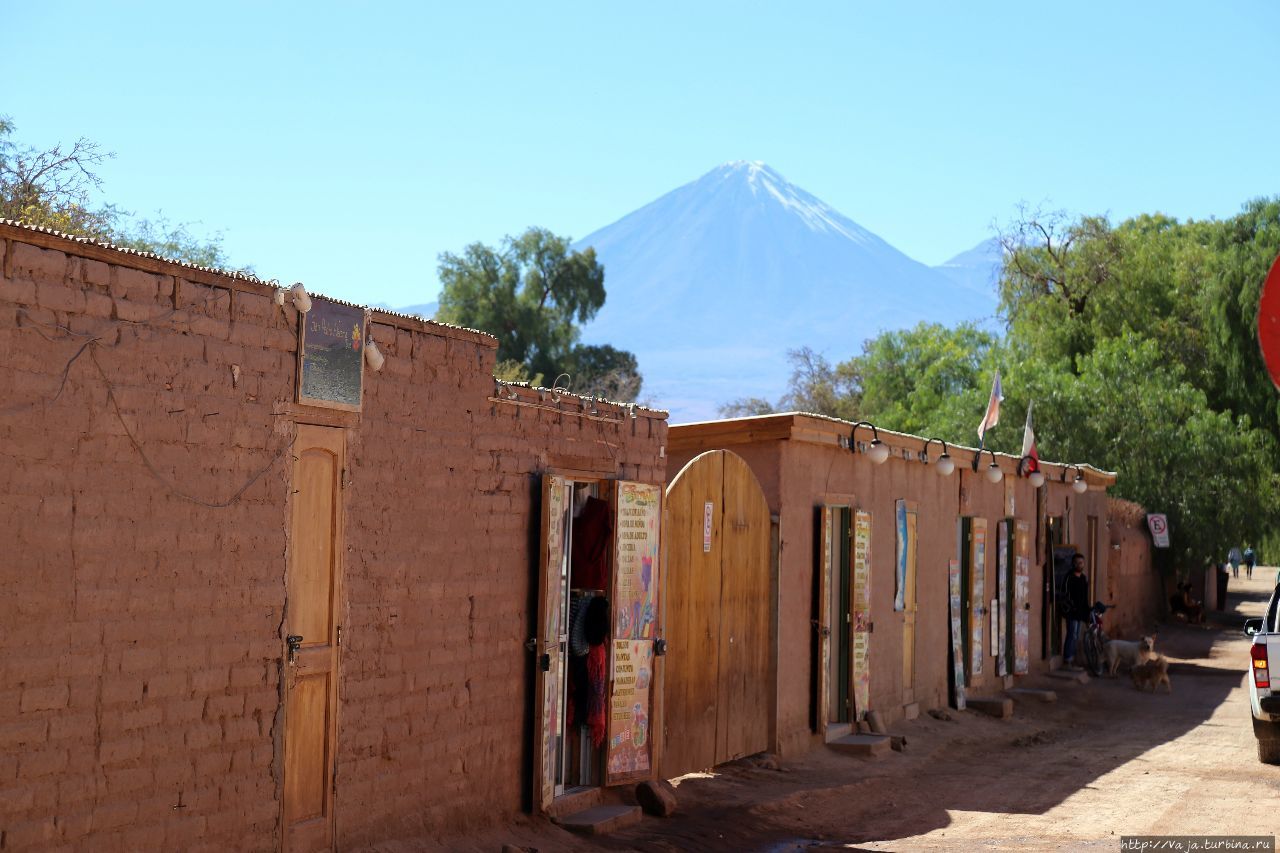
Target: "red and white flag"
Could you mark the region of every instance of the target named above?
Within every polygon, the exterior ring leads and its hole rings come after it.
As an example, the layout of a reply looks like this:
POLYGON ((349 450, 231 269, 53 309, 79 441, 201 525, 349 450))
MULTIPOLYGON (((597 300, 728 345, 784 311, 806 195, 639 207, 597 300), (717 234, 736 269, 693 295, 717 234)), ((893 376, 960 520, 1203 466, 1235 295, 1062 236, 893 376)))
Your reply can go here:
POLYGON ((1032 420, 1032 406, 1029 402, 1024 432, 1021 455, 1025 459, 1024 466, 1024 472, 1029 473, 1039 470, 1038 452, 1032 420))
POLYGON ((979 425, 977 431, 981 444, 984 440, 986 431, 996 426, 999 420, 1000 404, 1003 398, 1000 376, 997 369, 995 376, 988 405, 983 419, 979 425))

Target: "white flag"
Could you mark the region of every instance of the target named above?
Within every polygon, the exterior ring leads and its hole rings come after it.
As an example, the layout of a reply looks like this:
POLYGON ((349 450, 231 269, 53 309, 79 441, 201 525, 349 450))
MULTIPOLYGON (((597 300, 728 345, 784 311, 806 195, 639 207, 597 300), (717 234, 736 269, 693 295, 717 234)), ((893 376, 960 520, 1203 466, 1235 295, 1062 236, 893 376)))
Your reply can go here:
POLYGON ((981 443, 984 439, 985 432, 998 425, 1000 405, 1003 398, 1000 376, 997 369, 995 376, 987 409, 977 431, 981 443))

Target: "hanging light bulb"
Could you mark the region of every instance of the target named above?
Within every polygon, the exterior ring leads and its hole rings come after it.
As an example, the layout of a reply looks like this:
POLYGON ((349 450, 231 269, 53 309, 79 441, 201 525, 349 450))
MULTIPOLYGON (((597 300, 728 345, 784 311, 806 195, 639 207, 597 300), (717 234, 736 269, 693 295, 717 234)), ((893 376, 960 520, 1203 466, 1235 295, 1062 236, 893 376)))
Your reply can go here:
POLYGON ((875 426, 869 422, 861 421, 854 425, 849 438, 849 444, 852 451, 857 452, 857 444, 854 437, 859 426, 866 426, 872 430, 873 438, 865 453, 871 462, 878 465, 884 463, 889 458, 890 452, 889 447, 879 440, 878 433, 875 426))
POLYGON ((1081 470, 1077 467, 1077 474, 1072 485, 1073 490, 1077 493, 1083 493, 1087 491, 1088 485, 1081 470))
POLYGON ((940 439, 934 438, 928 438, 925 443, 924 461, 928 464, 927 452, 929 444, 936 441, 942 445, 943 451, 934 464, 937 474, 942 477, 946 477, 953 473, 955 469, 955 463, 948 451, 946 442, 940 439))
POLYGON ((987 470, 985 475, 989 482, 994 483, 999 483, 1003 478, 1003 472, 993 457, 993 460, 987 470))
POLYGON ((874 464, 882 464, 889 458, 890 452, 889 447, 879 440, 874 439, 868 449, 867 455, 874 464))
POLYGON ((1037 470, 1031 473, 1028 478, 1032 486, 1037 489, 1044 485, 1045 477, 1041 471, 1037 470))

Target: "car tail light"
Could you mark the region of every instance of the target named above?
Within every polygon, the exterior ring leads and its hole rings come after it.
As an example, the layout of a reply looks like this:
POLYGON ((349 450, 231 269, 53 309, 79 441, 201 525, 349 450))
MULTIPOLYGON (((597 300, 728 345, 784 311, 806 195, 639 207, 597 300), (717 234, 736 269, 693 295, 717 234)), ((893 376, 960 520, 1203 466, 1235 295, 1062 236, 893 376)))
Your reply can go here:
POLYGON ((1256 643, 1250 648, 1253 676, 1256 687, 1262 689, 1270 689, 1267 648, 1264 643, 1256 643))

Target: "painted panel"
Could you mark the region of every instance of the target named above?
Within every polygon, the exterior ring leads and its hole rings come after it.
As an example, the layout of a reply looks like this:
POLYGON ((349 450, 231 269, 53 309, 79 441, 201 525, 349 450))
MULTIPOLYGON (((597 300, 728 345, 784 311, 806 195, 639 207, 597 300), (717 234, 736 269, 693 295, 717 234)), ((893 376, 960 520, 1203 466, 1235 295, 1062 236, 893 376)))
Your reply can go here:
POLYGON ((857 719, 863 719, 869 707, 870 683, 870 660, 871 604, 870 582, 871 576, 871 513, 859 510, 854 513, 853 583, 853 626, 852 681, 854 708, 857 719))
POLYGON ((1020 520, 1016 522, 1015 545, 1015 565, 1013 599, 1014 622, 1013 627, 1013 671, 1015 675, 1023 675, 1029 673, 1029 649, 1031 580, 1030 575, 1031 539, 1029 522, 1020 520))
POLYGON ((951 560, 948 565, 950 630, 952 671, 952 682, 955 700, 953 705, 962 711, 966 707, 965 692, 965 675, 962 622, 963 614, 966 608, 962 595, 960 560, 951 560))
POLYGON ((983 671, 983 646, 986 623, 984 616, 986 608, 985 595, 986 549, 986 519, 973 518, 970 527, 970 618, 970 647, 969 668, 972 676, 980 675, 983 671))
POLYGON ((654 656, 653 641, 656 636, 659 601, 660 536, 662 512, 662 490, 659 486, 620 481, 616 490, 613 664, 606 753, 606 784, 617 784, 624 781, 651 778, 653 769, 653 742, 649 722, 653 715, 651 684, 653 676, 654 656))

